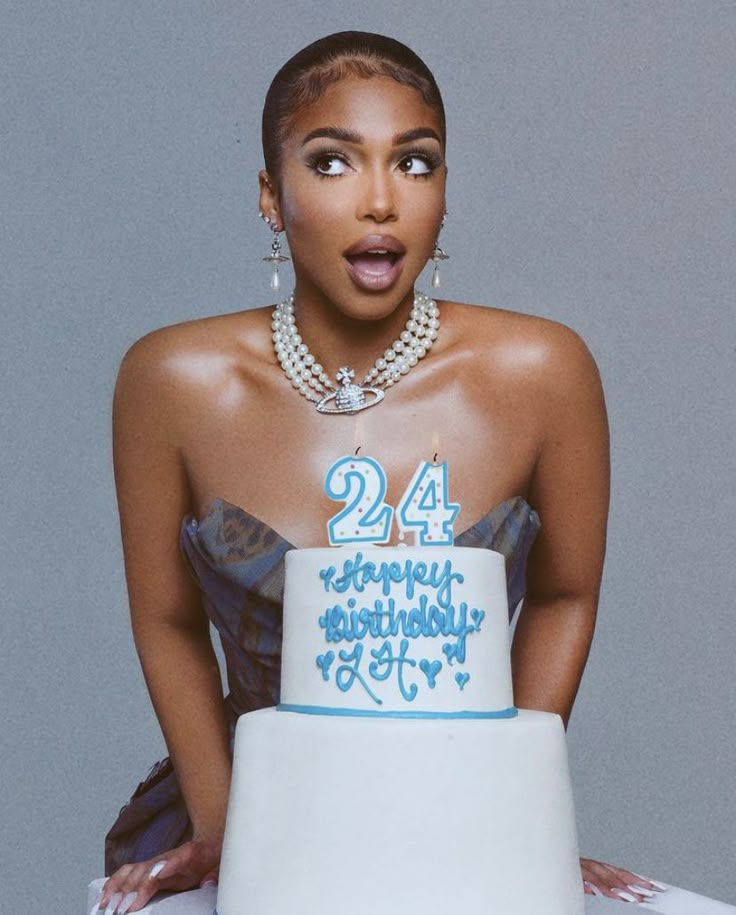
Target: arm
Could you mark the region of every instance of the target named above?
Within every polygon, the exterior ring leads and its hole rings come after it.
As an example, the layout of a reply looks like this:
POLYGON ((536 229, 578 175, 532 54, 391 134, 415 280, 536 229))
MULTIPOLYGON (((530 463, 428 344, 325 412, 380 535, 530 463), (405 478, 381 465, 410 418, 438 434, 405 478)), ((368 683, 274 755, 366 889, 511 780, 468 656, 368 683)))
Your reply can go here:
POLYGON ((197 398, 187 374, 186 353, 175 353, 165 330, 144 338, 127 353, 119 373, 113 405, 113 445, 116 483, 133 633, 144 675, 178 778, 193 827, 193 840, 174 853, 160 856, 169 863, 156 881, 148 879, 153 861, 122 868, 106 884, 103 905, 116 893, 138 893, 129 911, 137 911, 159 889, 182 889, 198 885, 204 876, 216 869, 219 858, 230 779, 228 736, 219 672, 199 594, 179 552, 178 535, 181 519, 191 507, 189 488, 181 451, 187 418, 197 398))
POLYGON ((552 324, 535 370, 534 395, 537 399, 542 435, 528 500, 538 511, 543 525, 530 557, 527 578, 527 592, 512 646, 512 665, 516 705, 556 712, 567 723, 587 659, 594 628, 605 547, 609 489, 608 428, 603 394, 597 369, 585 345, 570 329, 552 324))
MULTIPOLYGON (((565 327, 553 325, 538 368, 542 372, 536 387, 542 436, 530 491, 530 503, 539 511, 542 529, 530 557, 526 595, 511 651, 515 701, 520 707, 557 712, 567 724, 584 669, 593 636, 605 550, 609 489, 609 437, 604 397, 596 364, 581 339, 565 327)), ((586 892, 635 903, 651 896, 657 888, 652 882, 623 869, 583 857, 580 865, 586 892)))

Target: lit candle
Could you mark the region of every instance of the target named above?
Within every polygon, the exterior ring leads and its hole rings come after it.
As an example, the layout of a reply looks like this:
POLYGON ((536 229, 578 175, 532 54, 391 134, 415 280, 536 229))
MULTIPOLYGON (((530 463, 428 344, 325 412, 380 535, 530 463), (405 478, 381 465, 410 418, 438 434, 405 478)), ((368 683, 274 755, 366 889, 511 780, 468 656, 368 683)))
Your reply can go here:
POLYGON ((355 419, 353 450, 353 454, 357 455, 365 438, 365 425, 363 413, 357 413, 355 419))
POLYGON ((436 461, 436 457, 440 450, 440 440, 439 431, 436 429, 434 429, 432 435, 432 454, 434 454, 433 463, 436 461))
POLYGON ((397 523, 402 535, 413 530, 420 546, 450 546, 454 544, 453 523, 460 509, 460 504, 449 502, 448 466, 446 461, 438 463, 423 461, 418 466, 398 505, 396 515, 397 523))
POLYGON ((344 456, 330 466, 325 477, 324 489, 329 498, 346 503, 344 508, 332 517, 327 524, 328 538, 331 545, 341 545, 351 543, 383 544, 389 541, 394 509, 384 501, 387 488, 386 474, 378 461, 370 457, 344 456))

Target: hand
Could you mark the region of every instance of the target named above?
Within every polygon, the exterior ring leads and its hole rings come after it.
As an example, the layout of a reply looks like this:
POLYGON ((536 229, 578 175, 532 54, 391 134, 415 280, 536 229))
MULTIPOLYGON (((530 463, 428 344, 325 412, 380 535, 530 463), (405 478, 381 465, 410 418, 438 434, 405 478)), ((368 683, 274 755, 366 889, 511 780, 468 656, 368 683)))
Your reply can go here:
POLYGON ((652 898, 656 892, 663 891, 665 887, 646 879, 627 870, 590 859, 581 858, 580 862, 585 892, 592 895, 600 895, 621 901, 632 902, 642 902, 652 898))
POLYGON ((89 915, 102 915, 108 911, 113 915, 137 912, 144 907, 155 894, 161 890, 180 891, 217 883, 221 849, 221 843, 206 842, 201 840, 192 840, 161 855, 143 862, 124 865, 106 881, 96 905, 89 915))

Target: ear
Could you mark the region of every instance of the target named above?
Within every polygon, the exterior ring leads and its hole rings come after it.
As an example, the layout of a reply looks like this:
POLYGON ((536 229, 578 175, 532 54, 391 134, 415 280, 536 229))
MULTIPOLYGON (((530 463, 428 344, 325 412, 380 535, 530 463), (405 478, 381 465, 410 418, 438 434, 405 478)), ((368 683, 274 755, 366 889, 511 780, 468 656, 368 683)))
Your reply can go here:
POLYGON ((279 231, 283 230, 283 223, 281 219, 277 192, 275 184, 265 169, 259 172, 258 177, 260 191, 259 194, 259 204, 260 212, 270 220, 270 225, 279 231))

